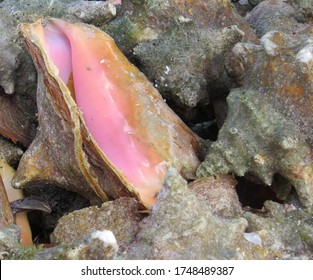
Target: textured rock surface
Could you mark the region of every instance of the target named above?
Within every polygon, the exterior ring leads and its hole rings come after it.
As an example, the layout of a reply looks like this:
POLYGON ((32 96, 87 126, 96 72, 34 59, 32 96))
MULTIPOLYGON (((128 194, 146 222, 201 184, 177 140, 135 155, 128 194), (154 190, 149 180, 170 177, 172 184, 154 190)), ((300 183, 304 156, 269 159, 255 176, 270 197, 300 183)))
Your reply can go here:
MULTIPOLYGON (((254 5, 251 5, 248 0, 240 0, 236 2, 234 1, 232 1, 232 3, 236 8, 238 12, 241 16, 245 17, 246 14, 251 11, 254 7, 254 5)), ((260 1, 258 0, 250 0, 251 3, 255 1, 260 1)))
MULTIPOLYGON (((132 59, 139 62, 139 67, 156 86, 164 97, 182 108, 181 114, 186 116, 189 111, 197 105, 202 106, 207 103, 210 95, 222 95, 228 93, 230 87, 235 85, 227 75, 223 66, 226 53, 244 36, 246 40, 255 40, 255 35, 236 12, 228 1, 216 0, 202 0, 198 1, 180 0, 172 0, 168 1, 158 0, 133 1, 125 0, 117 18, 102 28, 114 38, 121 49, 132 59)), ((198 110, 193 110, 193 115, 198 110)))
POLYGON ((9 165, 15 165, 20 159, 23 153, 23 151, 19 148, 6 139, 0 136, 0 159, 4 159, 9 165))
POLYGON ((10 259, 8 258, 14 259, 17 253, 18 256, 20 252, 18 251, 20 236, 20 231, 18 226, 14 225, 10 225, 10 226, 0 229, 0 259, 10 259))
POLYGON ((136 239, 123 254, 117 257, 124 259, 247 259, 257 257, 258 253, 255 255, 252 249, 254 245, 244 239, 244 231, 247 225, 247 221, 241 218, 230 220, 224 220, 214 215, 209 205, 203 200, 198 198, 195 193, 187 188, 187 182, 182 179, 175 170, 170 170, 167 176, 166 185, 159 195, 158 202, 153 206, 150 216, 140 223, 140 231, 137 235, 136 239))
POLYGON ((106 260, 113 259, 116 255, 118 248, 114 234, 111 231, 105 230, 103 231, 96 231, 88 235, 83 239, 76 242, 68 243, 70 244, 65 243, 59 246, 56 246, 52 248, 44 249, 33 255, 32 259, 41 260, 106 260))
POLYGON ((313 1, 311 0, 299 1, 271 0, 266 0, 261 3, 257 6, 247 15, 246 19, 253 29, 254 28, 256 30, 256 34, 260 37, 264 35, 268 32, 273 30, 291 34, 300 33, 305 33, 311 29, 311 33, 313 32, 311 23, 312 23, 312 11, 313 1))
POLYGON ((313 45, 309 35, 296 35, 292 36, 277 32, 272 32, 265 35, 262 39, 263 47, 244 44, 237 44, 233 50, 239 59, 238 77, 243 83, 242 87, 232 91, 228 98, 229 112, 225 124, 219 132, 218 140, 212 144, 205 160, 198 169, 197 173, 198 177, 233 172, 240 176, 248 175, 268 185, 272 185, 272 179, 275 174, 279 174, 295 187, 303 205, 308 206, 313 204, 313 183, 312 140, 313 136, 312 129, 312 105, 313 83, 312 75, 313 55, 313 45))
POLYGON ((118 245, 122 247, 133 240, 138 228, 138 223, 141 219, 141 216, 138 212, 138 204, 133 198, 122 198, 112 201, 103 203, 101 207, 94 206, 75 211, 62 217, 59 221, 51 237, 52 243, 63 243, 61 242, 72 243, 78 241, 98 230, 109 230, 113 232, 116 238, 118 245))
POLYGON ((313 255, 313 230, 312 209, 305 210, 296 208, 291 204, 281 205, 271 201, 265 202, 263 212, 254 214, 250 212, 248 212, 243 215, 248 221, 249 225, 246 231, 251 232, 258 233, 261 238, 262 247, 264 245, 272 256, 281 259, 312 259, 313 255))
POLYGON ((204 199, 210 206, 214 214, 223 218, 231 218, 242 215, 242 209, 235 188, 237 182, 232 176, 228 175, 221 175, 223 176, 210 177, 206 177, 198 179, 189 184, 188 183, 188 188, 193 190, 197 195, 200 199, 204 199))

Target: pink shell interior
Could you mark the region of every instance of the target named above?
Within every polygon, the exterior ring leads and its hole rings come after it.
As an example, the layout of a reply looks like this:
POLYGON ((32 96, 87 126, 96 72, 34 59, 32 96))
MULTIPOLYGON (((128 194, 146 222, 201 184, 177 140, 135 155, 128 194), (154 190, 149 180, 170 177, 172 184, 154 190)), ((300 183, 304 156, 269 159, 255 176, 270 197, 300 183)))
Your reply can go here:
POLYGON ((89 131, 101 149, 107 157, 116 167, 122 171, 127 178, 136 188, 143 200, 149 204, 153 204, 155 193, 161 189, 164 177, 164 170, 162 160, 155 156, 151 158, 147 152, 147 145, 137 140, 135 128, 131 126, 128 119, 131 114, 130 104, 125 99, 125 92, 121 94, 121 88, 120 84, 127 81, 112 79, 112 71, 119 73, 118 69, 110 69, 110 62, 105 55, 109 52, 111 57, 115 59, 114 50, 108 49, 108 45, 95 41, 97 38, 91 34, 82 39, 82 27, 66 23, 60 20, 50 20, 44 27, 44 46, 50 58, 59 70, 59 75, 65 84, 69 84, 72 75, 76 103, 83 114, 84 120, 89 131))

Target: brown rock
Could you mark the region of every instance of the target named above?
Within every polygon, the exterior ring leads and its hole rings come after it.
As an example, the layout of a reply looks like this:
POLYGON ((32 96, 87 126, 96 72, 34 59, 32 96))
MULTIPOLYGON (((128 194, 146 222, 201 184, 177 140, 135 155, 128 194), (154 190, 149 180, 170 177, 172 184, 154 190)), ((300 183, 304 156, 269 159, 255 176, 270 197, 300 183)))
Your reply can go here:
POLYGON ((232 176, 228 175, 222 175, 218 176, 205 177, 195 180, 187 186, 194 191, 195 191, 198 197, 206 200, 212 209, 213 213, 214 213, 221 217, 226 218, 231 218, 239 216, 243 213, 235 188, 237 182, 232 176))

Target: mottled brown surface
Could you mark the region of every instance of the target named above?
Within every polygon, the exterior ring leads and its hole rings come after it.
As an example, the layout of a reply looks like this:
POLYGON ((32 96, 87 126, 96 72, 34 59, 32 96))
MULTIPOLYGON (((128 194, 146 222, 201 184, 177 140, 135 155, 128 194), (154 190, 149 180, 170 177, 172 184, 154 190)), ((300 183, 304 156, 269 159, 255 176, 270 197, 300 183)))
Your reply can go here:
POLYGON ((121 198, 114 201, 106 202, 101 205, 101 207, 94 206, 75 211, 62 217, 59 221, 51 237, 52 242, 58 244, 63 242, 70 243, 78 242, 80 240, 98 230, 111 230, 114 234, 118 244, 122 248, 133 240, 138 230, 138 224, 141 219, 141 216, 138 212, 138 204, 134 199, 128 198, 121 198))
MULTIPOLYGON (((4 228, 14 223, 14 222, 12 211, 9 202, 7 194, 2 180, 1 175, 0 176, 0 229, 4 228)), ((1 165, 0 168, 2 168, 1 165)))
POLYGON ((235 187, 237 182, 232 176, 228 175, 224 175, 220 176, 215 176, 205 177, 197 179, 187 186, 194 191, 200 199, 204 199, 210 206, 214 214, 224 218, 231 218, 242 215, 242 210, 235 187))
POLYGON ((15 143, 20 143, 27 147, 29 146, 34 137, 36 132, 36 128, 34 123, 31 123, 29 114, 24 111, 18 107, 18 103, 15 94, 14 96, 10 95, 2 94, 0 89, 0 134, 11 140, 15 143))

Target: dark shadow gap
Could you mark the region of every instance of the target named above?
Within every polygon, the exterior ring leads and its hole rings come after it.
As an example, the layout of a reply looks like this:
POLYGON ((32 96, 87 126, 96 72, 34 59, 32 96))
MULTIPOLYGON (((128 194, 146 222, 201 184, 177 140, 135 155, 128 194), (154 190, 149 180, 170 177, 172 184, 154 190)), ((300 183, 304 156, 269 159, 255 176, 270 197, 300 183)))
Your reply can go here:
POLYGON ((243 207, 249 206, 250 207, 256 209, 260 209, 262 208, 265 201, 270 200, 280 203, 283 203, 283 201, 277 198, 277 197, 274 191, 269 186, 262 184, 252 182, 243 177, 235 177, 238 182, 236 186, 236 190, 240 201, 243 207))

